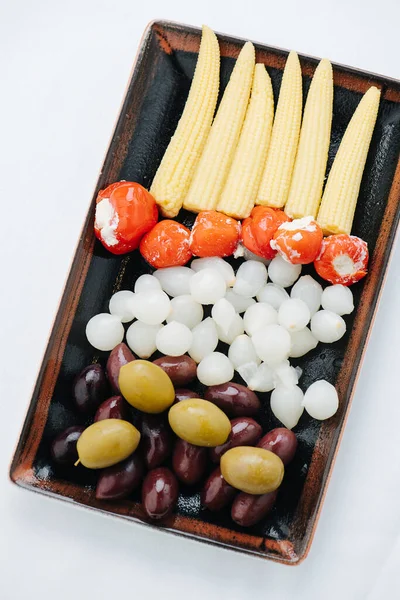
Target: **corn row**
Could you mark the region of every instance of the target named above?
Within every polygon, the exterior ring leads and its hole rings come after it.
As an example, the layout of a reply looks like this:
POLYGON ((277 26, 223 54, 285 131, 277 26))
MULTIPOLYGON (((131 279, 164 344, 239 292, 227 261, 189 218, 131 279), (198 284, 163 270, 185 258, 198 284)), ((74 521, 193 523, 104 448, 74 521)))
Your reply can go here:
POLYGON ((342 233, 350 234, 364 168, 372 135, 378 112, 380 97, 380 90, 375 87, 371 87, 362 98, 348 125, 334 160, 326 185, 317 219, 325 235, 342 233))
POLYGON ((274 101, 271 80, 263 64, 256 64, 254 74, 251 96, 245 119, 231 167, 216 210, 218 210, 228 215, 241 219, 248 217, 253 207, 265 162, 271 134, 274 109, 274 101))
POLYGON ((257 197, 256 203, 263 205, 279 208, 284 206, 287 200, 299 138, 302 110, 302 82, 301 69, 297 53, 292 51, 289 55, 284 70, 279 96, 266 163, 257 197))
POLYGON ((197 164, 199 160, 208 136, 215 110, 219 88, 219 76, 220 58, 218 41, 216 36, 210 28, 203 26, 201 42, 195 72, 185 107, 175 132, 168 146, 157 171, 150 190, 161 210, 164 216, 173 217, 178 214, 188 190, 197 164))
POLYGON ((196 212, 208 209, 215 209, 228 173, 238 141, 248 103, 253 75, 255 59, 255 53, 254 46, 248 41, 242 49, 237 60, 214 120, 205 146, 186 197, 184 201, 184 208, 196 212))
POLYGON ((288 199, 284 210, 291 218, 301 218, 307 216, 316 217, 321 200, 323 186, 328 156, 332 119, 333 97, 333 80, 331 63, 325 59, 320 62, 314 74, 306 100, 299 142, 288 199))

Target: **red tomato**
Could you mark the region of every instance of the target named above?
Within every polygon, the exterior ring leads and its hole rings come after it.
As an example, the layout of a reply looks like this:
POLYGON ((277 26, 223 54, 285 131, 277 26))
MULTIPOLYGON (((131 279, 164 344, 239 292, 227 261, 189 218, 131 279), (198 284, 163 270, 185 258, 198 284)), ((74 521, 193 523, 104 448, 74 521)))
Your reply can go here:
POLYGON ((254 238, 252 230, 252 218, 248 217, 242 222, 241 235, 241 240, 244 246, 251 252, 259 256, 262 256, 261 252, 254 238))
POLYGON ((365 241, 355 236, 344 234, 330 235, 323 240, 320 253, 314 264, 317 273, 324 279, 333 284, 340 284, 348 286, 358 281, 366 276, 369 257, 368 247, 365 241))
POLYGON ((162 268, 185 265, 191 258, 192 254, 189 247, 190 231, 187 227, 173 220, 162 220, 153 227, 153 229, 144 236, 140 244, 140 251, 142 255, 149 264, 156 268, 162 268))
POLYGON ((301 219, 296 219, 289 223, 284 223, 277 229, 271 242, 271 247, 278 251, 287 261, 293 264, 308 264, 313 262, 319 254, 323 237, 323 232, 319 225, 314 221, 312 217, 308 217, 301 219))
POLYGON ((201 212, 198 215, 192 229, 190 248, 193 254, 200 257, 208 257, 212 256, 225 257, 233 254, 237 247, 240 235, 240 225, 238 221, 219 212, 210 210, 201 212))
POLYGON ((258 206, 253 209, 250 219, 252 219, 251 228, 255 242, 259 248, 259 252, 256 253, 267 259, 273 259, 277 251, 270 247, 270 243, 276 231, 281 224, 291 220, 284 212, 280 210, 262 206, 258 206))
POLYGON ((109 251, 115 254, 121 254, 137 249, 141 239, 158 221, 158 210, 153 196, 143 187, 139 183, 122 181, 115 183, 100 191, 96 199, 95 230, 95 235, 109 251))

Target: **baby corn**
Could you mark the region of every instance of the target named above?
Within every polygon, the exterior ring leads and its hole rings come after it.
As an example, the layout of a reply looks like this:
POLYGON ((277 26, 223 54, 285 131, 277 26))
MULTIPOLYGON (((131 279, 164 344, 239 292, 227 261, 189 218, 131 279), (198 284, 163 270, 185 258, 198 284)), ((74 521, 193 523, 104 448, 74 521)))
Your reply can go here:
POLYGON ((270 140, 274 108, 273 92, 270 78, 263 64, 256 64, 250 101, 246 114, 242 130, 230 170, 218 204, 216 209, 228 215, 241 219, 249 216, 254 204, 263 169, 270 140))
POLYGON ((277 208, 283 207, 287 200, 299 138, 302 110, 302 82, 301 69, 297 53, 292 51, 289 55, 284 70, 271 138, 265 167, 258 193, 256 203, 277 208))
POLYGON ((378 112, 380 97, 380 90, 375 87, 371 87, 362 98, 348 125, 334 160, 326 185, 318 215, 317 221, 326 235, 343 233, 350 234, 364 168, 372 135, 378 112))
POLYGON ((285 206, 285 212, 291 217, 296 219, 308 216, 316 217, 321 199, 329 149, 332 117, 333 93, 333 80, 331 63, 325 59, 320 62, 314 74, 308 93, 304 111, 299 143, 288 200, 285 206))
POLYGON ((219 76, 220 58, 218 41, 216 36, 210 28, 203 26, 200 48, 194 76, 184 110, 154 178, 150 191, 164 216, 173 217, 178 214, 188 190, 197 164, 199 160, 208 136, 215 110, 219 88, 219 76))
POLYGON ((215 209, 217 204, 230 167, 237 144, 248 104, 255 62, 255 53, 254 46, 248 41, 242 49, 238 58, 223 96, 202 154, 197 167, 187 195, 184 201, 184 208, 196 212, 209 209, 215 209))

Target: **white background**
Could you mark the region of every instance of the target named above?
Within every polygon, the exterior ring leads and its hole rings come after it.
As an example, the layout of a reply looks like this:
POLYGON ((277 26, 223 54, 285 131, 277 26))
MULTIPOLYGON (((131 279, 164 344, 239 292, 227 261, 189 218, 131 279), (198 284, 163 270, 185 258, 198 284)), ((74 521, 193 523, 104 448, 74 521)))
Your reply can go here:
POLYGON ((159 17, 200 25, 204 21, 214 29, 341 62, 400 78, 399 41, 400 4, 396 0, 234 1, 79 0, 49 1, 0 0, 0 95, 1 301, 0 420, 0 600, 141 598, 246 600, 256 598, 311 600, 377 600, 400 597, 400 520, 399 507, 400 477, 400 398, 398 382, 400 331, 398 314, 400 303, 400 247, 394 255, 344 437, 311 551, 303 565, 290 568, 145 529, 20 490, 7 481, 8 466, 20 430, 62 288, 120 104, 142 31, 149 20, 159 17))

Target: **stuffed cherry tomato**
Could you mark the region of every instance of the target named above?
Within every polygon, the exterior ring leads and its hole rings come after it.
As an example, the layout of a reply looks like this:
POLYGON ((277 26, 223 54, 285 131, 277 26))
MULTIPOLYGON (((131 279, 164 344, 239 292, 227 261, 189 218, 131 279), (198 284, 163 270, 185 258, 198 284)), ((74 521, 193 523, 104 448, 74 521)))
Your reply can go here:
POLYGON ((200 212, 197 217, 193 226, 191 237, 190 248, 193 254, 200 257, 208 257, 212 256, 225 257, 231 255, 236 249, 239 241, 240 233, 240 225, 238 221, 219 212, 210 210, 200 212))
POLYGON ((144 236, 140 244, 140 251, 142 255, 149 264, 155 268, 162 268, 185 265, 192 256, 189 246, 190 230, 182 224, 172 220, 162 220, 153 227, 153 229, 144 236))
POLYGON ((330 235, 323 240, 320 253, 314 264, 317 273, 324 279, 333 284, 340 284, 348 286, 358 281, 366 276, 369 257, 368 247, 366 242, 360 238, 355 236, 344 234, 330 235))
POLYGON ((147 232, 158 222, 158 210, 153 196, 143 187, 138 183, 122 181, 115 183, 100 191, 97 197, 94 229, 96 236, 108 250, 114 254, 122 254, 137 249, 143 236, 147 232))
POLYGON ((262 206, 257 206, 252 211, 251 215, 242 223, 242 241, 244 246, 253 253, 270 260, 276 255, 276 251, 269 245, 276 231, 281 224, 291 219, 282 211, 262 206))
POLYGON ((300 219, 296 219, 291 222, 283 223, 279 226, 270 243, 272 249, 276 250, 284 259, 293 264, 308 264, 313 262, 319 254, 323 237, 323 233, 321 228, 312 217, 305 217, 300 219))
POLYGON ((242 223, 241 234, 241 240, 246 249, 255 254, 259 256, 262 256, 260 249, 257 244, 254 237, 252 230, 252 221, 251 217, 247 217, 242 223))

